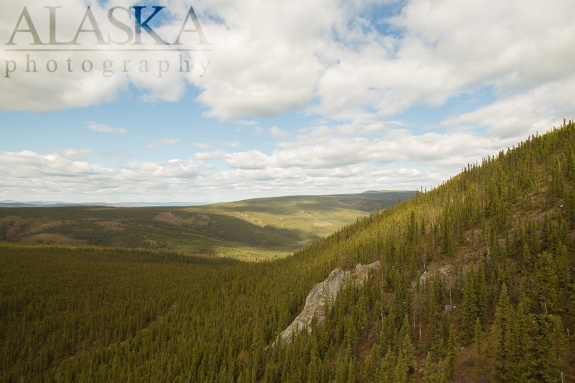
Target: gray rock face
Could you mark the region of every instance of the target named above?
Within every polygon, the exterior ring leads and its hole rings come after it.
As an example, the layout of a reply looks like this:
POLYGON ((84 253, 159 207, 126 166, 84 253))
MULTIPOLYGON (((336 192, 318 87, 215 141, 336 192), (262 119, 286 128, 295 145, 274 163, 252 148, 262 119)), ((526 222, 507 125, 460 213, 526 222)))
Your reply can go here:
POLYGON ((285 330, 280 334, 279 339, 285 343, 289 343, 293 334, 306 328, 311 331, 310 325, 314 315, 320 325, 325 319, 325 306, 331 307, 335 301, 339 292, 345 287, 352 283, 359 287, 363 286, 365 279, 372 270, 376 270, 381 267, 380 262, 377 261, 368 265, 357 264, 354 269, 346 271, 340 268, 333 270, 327 278, 322 282, 316 284, 307 296, 305 305, 303 310, 285 330))

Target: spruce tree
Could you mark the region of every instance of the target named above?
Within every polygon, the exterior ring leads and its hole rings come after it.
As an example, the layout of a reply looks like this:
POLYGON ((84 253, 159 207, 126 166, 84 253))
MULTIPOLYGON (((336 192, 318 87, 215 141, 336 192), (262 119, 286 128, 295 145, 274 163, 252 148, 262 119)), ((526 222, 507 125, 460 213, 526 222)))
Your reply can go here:
POLYGON ((378 377, 379 383, 394 383, 394 376, 395 358, 393 353, 390 347, 388 347, 387 351, 384 356, 378 369, 378 377))
POLYGON ((449 380, 453 375, 454 371, 456 362, 456 349, 457 345, 456 344, 455 329, 453 323, 450 327, 445 360, 446 366, 446 374, 449 380))
POLYGON ((432 357, 430 352, 427 353, 427 354, 424 372, 423 382, 426 383, 435 383, 437 382, 434 370, 433 362, 432 357))
POLYGON ((529 366, 529 381, 550 383, 558 381, 560 376, 559 366, 560 362, 554 350, 553 343, 553 336, 554 324, 551 315, 542 314, 534 315, 533 332, 533 346, 529 366))
POLYGON ((477 378, 483 375, 484 371, 484 356, 483 347, 484 339, 480 321, 477 317, 474 332, 475 354, 475 365, 473 371, 473 375, 477 378))
POLYGON ((470 268, 466 275, 462 306, 459 316, 459 323, 461 327, 460 341, 464 344, 468 344, 472 340, 475 322, 478 317, 479 319, 478 296, 478 292, 476 288, 476 280, 473 268, 470 268))
POLYGON ((492 373, 494 382, 506 382, 513 381, 515 374, 515 367, 513 357, 512 320, 509 298, 507 292, 507 286, 503 284, 495 316, 495 322, 493 326, 493 334, 492 338, 493 346, 493 356, 494 368, 492 373))

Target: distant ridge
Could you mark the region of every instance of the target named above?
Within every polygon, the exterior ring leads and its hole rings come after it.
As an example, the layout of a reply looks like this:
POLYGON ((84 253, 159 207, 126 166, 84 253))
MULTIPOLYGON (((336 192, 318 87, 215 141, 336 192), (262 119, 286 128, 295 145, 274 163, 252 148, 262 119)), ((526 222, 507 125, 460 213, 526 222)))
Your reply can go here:
POLYGON ((209 204, 212 202, 116 202, 112 203, 102 202, 81 202, 77 203, 60 201, 32 201, 24 202, 9 200, 2 200, 0 203, 0 207, 53 207, 76 206, 95 206, 118 207, 142 207, 165 206, 197 206, 209 204))
MULTIPOLYGON (((55 201, 46 201, 42 200, 30 201, 0 200, 0 207, 52 207, 75 206, 94 206, 117 207, 158 207, 162 206, 167 207, 171 206, 175 207, 196 206, 216 204, 225 202, 77 202, 55 201)), ((361 198, 366 198, 366 195, 379 199, 397 199, 397 195, 403 200, 412 199, 415 195, 415 191, 405 190, 369 190, 359 193, 328 194, 322 195, 310 195, 306 194, 271 197, 262 197, 239 200, 234 202, 257 200, 261 200, 271 198, 286 198, 309 197, 338 197, 361 198)))
POLYGON ((214 204, 205 204, 186 202, 69 203, 56 201, 0 201, 0 240, 28 243, 83 244, 108 247, 145 248, 164 251, 200 254, 249 260, 261 260, 287 256, 301 248, 355 222, 360 218, 391 207, 402 201, 407 201, 415 196, 415 191, 391 191, 369 194, 346 194, 326 196, 293 196, 273 197, 214 204))

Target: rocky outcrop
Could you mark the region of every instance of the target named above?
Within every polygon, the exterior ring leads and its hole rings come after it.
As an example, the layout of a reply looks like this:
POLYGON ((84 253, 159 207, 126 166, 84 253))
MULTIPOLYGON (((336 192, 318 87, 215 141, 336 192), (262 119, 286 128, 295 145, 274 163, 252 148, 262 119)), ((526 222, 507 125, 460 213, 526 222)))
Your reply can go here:
POLYGON ((280 342, 289 343, 294 332, 300 331, 306 328, 311 331, 310 325, 314 316, 317 318, 318 324, 321 324, 325 318, 326 306, 330 307, 335 301, 339 292, 351 283, 355 283, 357 287, 361 287, 371 271, 380 268, 380 262, 377 261, 368 265, 357 264, 352 270, 344 270, 341 268, 334 269, 327 278, 313 287, 306 299, 305 305, 303 310, 285 330, 280 334, 279 338, 280 342))
POLYGON ((454 272, 454 268, 452 264, 447 264, 440 267, 436 268, 432 270, 427 270, 423 272, 423 273, 420 277, 420 283, 425 283, 428 279, 432 279, 438 275, 439 274, 443 275, 445 277, 451 276, 454 272))

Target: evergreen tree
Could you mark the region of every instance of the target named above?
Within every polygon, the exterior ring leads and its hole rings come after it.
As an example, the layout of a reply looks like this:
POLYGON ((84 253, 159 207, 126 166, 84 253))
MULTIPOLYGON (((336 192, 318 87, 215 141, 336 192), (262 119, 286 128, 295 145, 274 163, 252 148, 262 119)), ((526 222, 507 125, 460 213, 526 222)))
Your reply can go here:
POLYGON ((559 381, 560 376, 560 372, 558 368, 560 363, 554 350, 553 343, 553 336, 554 324, 551 315, 539 314, 541 315, 534 315, 533 334, 533 346, 529 366, 529 381, 550 383, 559 381))
POLYGON ((378 371, 378 375, 379 383, 394 383, 395 375, 394 377, 395 358, 393 353, 390 347, 389 347, 383 358, 378 371))
POLYGON ((512 329, 513 327, 510 304, 506 285, 503 284, 495 316, 495 322, 493 326, 493 336, 492 334, 493 350, 494 368, 492 373, 494 382, 508 382, 513 381, 515 374, 515 367, 513 357, 514 353, 513 346, 512 329))
POLYGON ((477 317, 474 332, 475 354, 475 364, 473 372, 474 377, 478 378, 482 376, 484 372, 484 356, 483 347, 484 339, 480 321, 477 317))
POLYGON ((452 377, 454 372, 456 361, 456 349, 457 345, 456 344, 455 329, 452 323, 449 332, 449 336, 447 346, 446 359, 445 357, 446 367, 446 374, 448 379, 452 377))
POLYGON ((427 353, 427 354, 424 372, 424 376, 423 379, 424 383, 435 383, 437 382, 434 370, 433 362, 432 357, 430 352, 427 353))
POLYGON ((475 273, 471 267, 466 275, 464 292, 462 305, 459 317, 459 321, 461 328, 460 340, 463 344, 467 344, 472 340, 475 323, 479 316, 479 295, 476 286, 476 280, 475 273))
POLYGON ((403 338, 400 349, 399 349, 396 367, 396 376, 397 382, 407 382, 411 374, 413 373, 415 366, 414 356, 413 351, 413 347, 409 333, 410 332, 406 332, 403 338))

